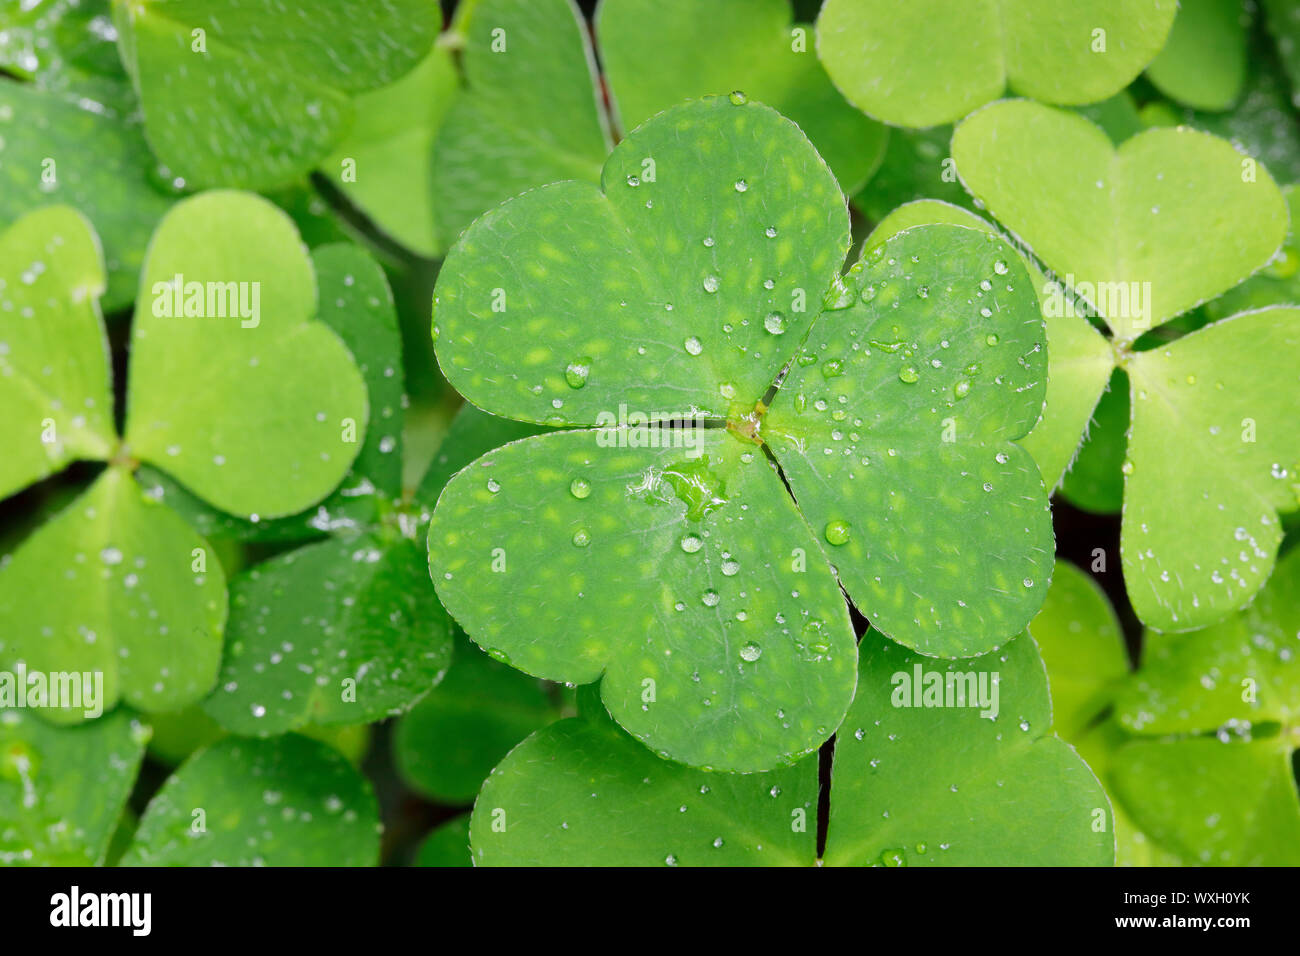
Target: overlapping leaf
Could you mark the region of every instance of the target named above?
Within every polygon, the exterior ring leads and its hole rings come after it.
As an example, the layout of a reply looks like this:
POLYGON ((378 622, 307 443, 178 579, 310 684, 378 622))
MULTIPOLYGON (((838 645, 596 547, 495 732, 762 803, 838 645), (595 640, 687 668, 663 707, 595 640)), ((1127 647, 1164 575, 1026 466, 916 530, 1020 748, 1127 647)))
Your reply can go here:
POLYGON ((131 791, 149 735, 147 726, 121 712, 82 727, 54 729, 32 713, 0 707, 0 866, 95 866, 104 862, 115 827, 131 791))
POLYGON ((378 861, 378 808, 369 783, 334 749, 294 733, 269 740, 224 739, 193 756, 166 781, 147 807, 122 865, 133 866, 371 866, 378 861))
MULTIPOLYGON (((832 865, 995 865, 1009 863, 1107 865, 1113 860, 1113 835, 1093 822, 1108 819, 1109 804, 1097 781, 1070 748, 1049 732, 1050 707, 1042 665, 1031 638, 1020 636, 1000 651, 962 663, 921 658, 870 632, 864 639, 857 698, 836 742, 825 863, 832 865), (944 705, 945 685, 997 689, 997 712, 983 715, 975 693, 957 706, 944 705), (927 690, 918 685, 914 702, 910 681, 920 675, 927 690), (933 703, 931 673, 937 678, 938 706, 933 703)), ((600 717, 563 721, 533 735, 502 762, 485 784, 470 821, 474 861, 481 865, 811 865, 816 860, 817 765, 813 757, 770 773, 738 775, 701 772, 657 760, 600 717)))
POLYGON ((364 445, 341 488, 310 512, 288 519, 293 527, 331 533, 329 537, 255 566, 232 581, 229 639, 217 693, 205 703, 206 712, 234 733, 263 736, 313 724, 360 724, 406 710, 440 680, 451 658, 451 625, 428 581, 426 555, 417 541, 428 515, 402 495, 403 385, 400 336, 390 290, 379 266, 356 246, 334 245, 316 250, 313 257, 320 284, 320 316, 353 351, 369 389, 371 416, 364 445))
POLYGON ((348 130, 355 114, 349 94, 387 85, 412 69, 428 52, 440 25, 435 11, 421 0, 323 0, 306 8, 272 0, 112 0, 120 54, 138 94, 145 116, 147 137, 160 160, 194 186, 272 187, 296 180, 315 166, 348 130))
MULTIPOLYGON (((364 435, 366 390, 352 358, 332 331, 308 320, 315 309, 315 284, 310 263, 288 219, 262 199, 240 194, 211 194, 180 203, 159 226, 144 273, 151 297, 141 302, 135 322, 125 447, 113 435, 104 335, 94 300, 103 280, 94 236, 81 218, 61 207, 32 214, 3 236, 15 276, 4 284, 12 308, 3 309, 4 379, 15 391, 15 413, 8 421, 16 454, 3 486, 8 493, 75 458, 109 459, 109 465, 84 494, 28 537, 0 570, 0 659, 36 670, 102 672, 106 710, 122 699, 146 711, 177 711, 207 693, 215 678, 227 608, 223 573, 215 555, 175 511, 144 493, 132 473, 142 459, 181 475, 214 501, 251 512, 303 508, 336 485, 356 453, 354 444, 339 441, 338 421, 361 418, 357 436, 364 435), (173 291, 194 308, 169 315, 173 291), (246 318, 235 302, 260 304, 246 318), (263 483, 269 467, 281 483, 263 483), (192 284, 198 298, 183 297, 192 284), (204 232, 215 223, 218 239, 204 232)), ((49 709, 52 720, 82 720, 81 708, 49 709)))
POLYGON ((1241 93, 1247 70, 1247 47, 1246 36, 1249 20, 1241 0, 1180 0, 1178 12, 1164 47, 1147 68, 1146 75, 1161 92, 1185 105, 1198 109, 1220 111, 1230 108, 1241 93))
POLYGON ((1300 657, 1295 650, 1300 614, 1295 595, 1300 584, 1300 552, 1291 551, 1279 564, 1272 580, 1249 608, 1217 625, 1190 635, 1168 636, 1148 632, 1141 671, 1117 703, 1121 724, 1145 739, 1126 745, 1115 754, 1113 776, 1119 794, 1145 831, 1189 861, 1204 865, 1295 865, 1300 858, 1300 802, 1293 767, 1296 722, 1300 709, 1300 657))

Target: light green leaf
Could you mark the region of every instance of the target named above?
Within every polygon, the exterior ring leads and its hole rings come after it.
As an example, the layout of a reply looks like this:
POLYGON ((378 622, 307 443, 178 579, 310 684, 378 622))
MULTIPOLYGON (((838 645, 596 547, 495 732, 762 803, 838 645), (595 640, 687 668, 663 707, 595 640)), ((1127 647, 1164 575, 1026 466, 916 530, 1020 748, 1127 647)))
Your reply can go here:
POLYGON ((1240 866, 1300 866, 1300 814, 1290 747, 1275 738, 1257 743, 1223 743, 1209 736, 1171 740, 1144 740, 1128 743, 1115 754, 1112 775, 1117 794, 1132 811, 1139 826, 1157 842, 1197 865, 1240 866))
POLYGON ((1108 388, 1099 401, 1087 426, 1085 438, 1061 485, 1061 495, 1074 506, 1094 514, 1117 514, 1122 510, 1124 483, 1122 469, 1127 447, 1127 434, 1130 422, 1130 389, 1127 374, 1121 369, 1116 369, 1112 374, 1108 388))
MULTIPOLYGON (((103 710, 122 700, 142 711, 178 710, 206 695, 216 679, 226 614, 225 580, 219 563, 203 541, 170 509, 146 497, 134 479, 119 467, 109 467, 80 498, 31 535, 0 571, 0 660, 7 666, 23 660, 29 671, 103 672, 103 710)), ((85 718, 84 707, 45 710, 48 719, 75 723, 85 718)))
POLYGON ((1128 674, 1129 666, 1119 622, 1104 592, 1093 578, 1067 561, 1058 559, 1052 582, 1042 609, 1030 624, 1030 631, 1039 646, 1049 677, 1053 707, 1054 727, 1065 739, 1073 741, 1104 711, 1114 697, 1118 683, 1128 674))
MULTIPOLYGON (((1079 436, 1087 423, 1113 362, 1110 346, 1084 317, 1074 312, 1047 308, 1051 298, 1047 279, 1030 258, 1021 256, 1043 309, 1048 346, 1048 383, 1042 418, 1021 443, 1036 461, 1048 487, 1055 487, 1078 446, 1079 436)), ((995 230, 981 217, 963 208, 932 200, 922 200, 901 206, 882 220, 866 242, 869 249, 905 228, 932 223, 948 223, 967 226, 995 234, 995 230)))
POLYGON ((1190 107, 1214 111, 1227 110, 1237 101, 1245 81, 1247 57, 1246 31, 1250 21, 1241 0, 1180 0, 1178 13, 1163 49, 1147 68, 1146 76, 1162 93, 1190 107))
POLYGON ((0 712, 0 865, 93 866, 104 862, 112 835, 135 781, 150 729, 120 711, 78 728, 53 728, 35 715, 4 707, 0 712))
MULTIPOLYGON (((1051 719, 1042 664, 1029 637, 1014 639, 1000 652, 960 664, 915 657, 871 631, 864 639, 858 695, 835 745, 825 863, 837 865, 1108 865, 1113 858, 1113 836, 1092 831, 1095 811, 1109 812, 1107 800, 1092 774, 1067 745, 1046 731, 1051 719), (999 686, 999 713, 992 719, 981 718, 978 706, 887 707, 886 700, 898 699, 903 677, 913 679, 915 666, 938 676, 941 690, 947 671, 970 675, 988 691, 999 686)), ((769 773, 740 775, 702 772, 659 761, 601 718, 564 720, 534 734, 509 755, 486 781, 471 820, 472 849, 477 865, 812 865, 816 852, 818 775, 815 757, 769 773)))
POLYGON ((379 858, 379 826, 377 805, 370 784, 349 765, 345 758, 327 745, 293 734, 266 740, 226 738, 189 759, 161 788, 144 813, 131 848, 122 861, 126 866, 373 866, 379 858), (196 827, 198 810, 203 811, 203 829, 196 827))
POLYGON ((272 520, 240 518, 212 507, 162 471, 145 465, 137 476, 149 495, 165 501, 206 538, 264 542, 299 541, 333 531, 351 531, 379 520, 379 512, 401 497, 404 406, 404 378, 401 363, 401 338, 391 292, 382 269, 364 250, 351 244, 329 244, 312 251, 318 289, 318 319, 337 333, 360 366, 369 397, 370 416, 361 450, 341 486, 318 505, 298 514, 272 520))
POLYGON ((841 267, 849 242, 847 209, 833 176, 796 126, 761 104, 734 105, 725 97, 693 101, 662 114, 624 138, 606 164, 600 187, 573 182, 544 187, 504 204, 480 218, 449 254, 436 287, 434 307, 439 365, 465 398, 494 413, 537 423, 590 424, 617 419, 619 408, 661 419, 749 412, 767 389, 815 316, 821 294, 841 267))
POLYGON ((611 143, 604 114, 600 108, 593 56, 582 17, 571 0, 471 0, 461 5, 452 29, 461 42, 460 59, 465 87, 445 116, 434 147, 433 201, 443 242, 449 245, 475 218, 499 202, 544 183, 574 179, 596 182, 611 143))
POLYGON ((420 845, 415 865, 422 867, 469 867, 473 865, 469 846, 469 830, 470 814, 466 813, 455 817, 435 828, 420 845))
POLYGON ((1300 346, 1300 308, 1273 308, 1245 314, 1208 326, 1163 348, 1132 354, 1127 367, 1132 386, 1133 411, 1126 472, 1121 551, 1129 596, 1142 622, 1155 629, 1183 631, 1211 624, 1249 603, 1270 575, 1281 538, 1278 510, 1293 510, 1300 501, 1300 436, 1296 433, 1298 373, 1293 358, 1300 346))
POLYGON ((138 128, 119 117, 101 114, 22 83, 0 82, 0 163, 4 188, 0 190, 0 224, 8 224, 32 210, 53 203, 66 203, 82 210, 93 223, 103 243, 109 278, 102 306, 111 313, 129 305, 135 295, 141 261, 152 229, 173 201, 152 180, 153 159, 138 128))
POLYGON ((308 10, 274 0, 112 0, 120 52, 142 104, 149 141, 164 164, 194 185, 262 188, 284 184, 303 176, 327 154, 352 123, 353 107, 348 94, 387 85, 413 68, 429 51, 440 24, 435 11, 423 0, 320 0, 308 10))
POLYGON ((655 750, 687 764, 742 770, 764 769, 814 749, 839 725, 853 695, 855 648, 846 607, 813 538, 759 447, 719 429, 675 433, 684 446, 660 431, 607 429, 555 433, 517 441, 485 456, 450 480, 434 514, 429 537, 431 573, 443 603, 476 642, 526 674, 584 685, 602 676, 601 698, 620 724, 655 750))
POLYGON ((817 21, 817 51, 832 79, 849 100, 876 118, 895 125, 922 127, 951 122, 1010 90, 1046 102, 1069 105, 1096 102, 1118 93, 1152 60, 1164 44, 1177 9, 1175 0, 977 0, 954 5, 944 0, 914 0, 903 7, 891 0, 827 0, 817 21))
POLYGON ((469 804, 492 769, 523 738, 559 718, 558 697, 553 695, 554 688, 491 659, 470 642, 457 642, 455 659, 442 682, 398 723, 394 736, 394 755, 399 773, 410 787, 442 804, 469 804))
POLYGON ((243 516, 276 517, 301 511, 335 489, 352 463, 366 434, 367 406, 365 383, 339 335, 321 323, 312 322, 317 300, 312 264, 289 218, 268 202, 250 194, 215 191, 180 202, 161 222, 149 250, 132 335, 126 442, 131 454, 162 469, 219 509, 243 516), (199 316, 191 313, 189 303, 198 303, 199 316))
POLYGON ((1135 823, 1116 795, 1116 788, 1112 781, 1112 765, 1118 750, 1133 739, 1119 728, 1112 717, 1096 724, 1070 741, 1102 782, 1111 799, 1116 845, 1116 867, 1182 866, 1183 862, 1179 856, 1157 843, 1135 823))
POLYGON ((1292 551, 1280 562, 1270 582, 1248 608, 1221 623, 1189 635, 1170 636, 1147 631, 1141 670, 1116 703, 1120 722, 1131 733, 1161 737, 1129 743, 1115 754, 1113 776, 1117 791, 1144 830, 1190 862, 1212 865, 1296 865, 1300 860, 1300 802, 1292 768, 1300 709, 1300 656, 1295 653, 1296 635, 1300 630, 1300 551, 1292 551))
POLYGON ((1050 269, 1101 314, 1122 344, 1235 285, 1270 261, 1285 237, 1288 215, 1283 197, 1267 173, 1222 140, 1190 129, 1151 129, 1128 140, 1116 150, 1102 131, 1081 117, 1027 101, 1003 101, 982 109, 961 123, 953 136, 953 154, 965 186, 1050 269))
POLYGON ((887 139, 886 128, 863 117, 832 85, 814 51, 810 25, 795 25, 789 0, 722 0, 703 8, 692 0, 601 0, 595 22, 606 79, 621 128, 626 131, 679 102, 706 94, 725 95, 737 90, 771 106, 798 124, 830 165, 846 194, 863 186, 881 160, 887 139))
POLYGON ((929 225, 905 231, 867 250, 842 286, 845 309, 812 330, 762 427, 793 494, 852 600, 882 633, 925 654, 957 658, 991 650, 1025 626, 1041 604, 1052 567, 1053 541, 1047 499, 1038 468, 1016 441, 1039 420, 1047 375, 1043 321, 1029 275, 1011 246, 984 231, 949 225, 929 225))
POLYGON ((1220 319, 1241 312, 1277 305, 1300 305, 1300 244, 1296 237, 1296 227, 1300 222, 1300 186, 1291 185, 1284 188, 1283 192, 1287 200, 1292 225, 1283 248, 1275 259, 1262 271, 1207 305, 1206 310, 1213 319, 1220 319))
POLYGON ((341 535, 273 558, 232 579, 228 644, 217 691, 204 705, 205 711, 229 731, 248 736, 266 736, 298 728, 310 722, 330 725, 364 723, 407 710, 440 680, 451 659, 451 624, 428 583, 426 562, 418 544, 393 530, 341 535))
POLYGON ((321 167, 326 176, 386 233, 420 256, 433 257, 442 254, 447 236, 439 227, 439 211, 433 197, 434 169, 443 159, 435 154, 434 146, 441 124, 457 93, 457 76, 450 53, 439 45, 415 69, 392 84, 354 97, 357 120, 321 167))
POLYGON ((1272 579, 1248 608, 1215 625, 1190 634, 1168 635, 1150 631, 1145 634, 1142 669, 1117 702, 1121 723, 1133 733, 1156 735, 1208 732, 1236 724, 1246 726, 1275 723, 1290 729, 1300 718, 1300 656, 1294 648, 1300 628, 1300 551, 1292 551, 1280 562, 1272 579))
POLYGON ((108 345, 96 301, 104 286, 104 271, 96 237, 85 219, 67 206, 30 213, 0 235, 0 405, 5 411, 0 417, 0 498, 6 497, 80 459, 107 459, 117 443, 113 422, 108 345))

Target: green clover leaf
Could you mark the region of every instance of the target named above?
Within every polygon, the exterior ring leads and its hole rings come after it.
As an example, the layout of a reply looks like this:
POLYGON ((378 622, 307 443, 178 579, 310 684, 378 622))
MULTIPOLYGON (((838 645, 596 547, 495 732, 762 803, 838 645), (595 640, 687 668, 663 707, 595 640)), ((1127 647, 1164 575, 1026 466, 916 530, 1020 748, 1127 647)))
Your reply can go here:
POLYGON ((1241 93, 1247 73, 1247 48, 1246 35, 1250 20, 1240 0, 1180 0, 1179 9, 1164 47, 1146 68, 1146 76, 1162 93, 1187 106, 1202 110, 1221 111, 1231 107, 1241 93))
POLYGON ((349 94, 387 85, 412 69, 428 52, 437 33, 438 19, 422 0, 322 0, 308 11, 272 0, 112 0, 120 54, 143 108, 147 138, 160 159, 176 174, 195 186, 273 187, 298 179, 316 165, 349 129, 355 112, 349 94))
MULTIPOLYGON (((357 452, 337 431, 346 420, 365 419, 366 391, 349 352, 329 328, 307 320, 315 310, 315 282, 310 262, 288 218, 264 200, 244 194, 215 192, 178 203, 157 227, 141 285, 154 293, 141 299, 134 327, 125 440, 119 442, 112 426, 106 343, 95 299, 105 280, 94 235, 85 220, 62 206, 30 214, 0 237, 6 272, 0 279, 0 385, 15 412, 0 427, 11 454, 0 474, 0 489, 7 495, 76 459, 109 463, 79 498, 26 538, 0 571, 0 660, 25 662, 29 670, 103 672, 105 710, 121 699, 144 711, 178 711, 207 693, 216 678, 227 608, 224 575, 209 547, 170 507, 145 494, 132 472, 144 460, 184 480, 212 502, 249 514, 301 509, 336 486, 357 452), (243 302, 259 301, 245 328, 239 314, 207 314, 211 291, 190 299, 197 308, 168 317, 173 297, 200 282, 223 293, 253 283, 243 302), (284 479, 268 485, 263 480, 268 470, 284 479)), ((83 708, 46 710, 53 721, 80 721, 83 708)))
POLYGON ((1280 562, 1272 578, 1250 607, 1218 624, 1192 634, 1173 637, 1147 632, 1142 667, 1116 704, 1121 725, 1141 738, 1122 747, 1114 754, 1112 778, 1118 794, 1146 832, 1191 863, 1206 865, 1295 865, 1300 859, 1300 802, 1293 770, 1300 705, 1300 657, 1294 649, 1300 628, 1300 552, 1292 551, 1280 562))
MULTIPOLYGON (((960 175, 973 193, 1084 301, 1069 300, 1056 289, 1045 308, 1062 313, 1098 310, 1112 330, 1112 363, 1129 375, 1132 416, 1125 473, 1122 551, 1128 593, 1141 620, 1159 630, 1185 630, 1211 624, 1246 604, 1268 577, 1280 539, 1277 511, 1295 508, 1296 494, 1289 479, 1300 461, 1289 420, 1294 417, 1294 377, 1283 357, 1295 346, 1297 312, 1283 307, 1242 314, 1144 352, 1131 346, 1139 334, 1230 288, 1270 261, 1286 233, 1287 211, 1282 195, 1263 169, 1219 139, 1187 129, 1150 129, 1114 150, 1102 132, 1079 117, 1024 101, 1006 101, 985 108, 959 125, 952 144, 960 175), (1019 184, 1014 195, 994 180, 999 176, 1019 184), (1214 234, 1215 244, 1196 240, 1214 234)), ((1057 358, 1110 374, 1094 348, 1080 355, 1066 342, 1057 358)))
POLYGON ((847 103, 831 83, 815 53, 810 26, 795 24, 789 0, 723 0, 707 7, 708 21, 726 27, 712 30, 700 21, 703 10, 692 0, 601 0, 594 19, 601 56, 620 128, 630 130, 681 101, 707 94, 724 95, 738 89, 770 106, 797 123, 826 160, 846 193, 852 194, 866 182, 882 159, 887 137, 885 127, 869 120, 847 103))
POLYGON ((1080 116, 1022 100, 993 103, 962 121, 953 136, 953 155, 963 182, 994 216, 1095 309, 1122 344, 1238 284, 1268 262, 1285 239, 1287 220, 1285 201, 1265 169, 1221 139, 1189 129, 1152 129, 1126 140, 1117 150, 1101 130, 1080 116), (1110 295, 1112 288, 1130 295, 1110 295))
POLYGON ((848 241, 844 199, 822 161, 794 126, 764 106, 710 97, 665 113, 625 138, 606 165, 603 189, 566 182, 527 194, 483 216, 451 251, 435 292, 436 351, 449 380, 470 400, 501 415, 550 424, 605 426, 523 439, 491 453, 450 481, 430 529, 431 570, 443 602, 477 642, 530 674, 580 684, 601 677, 604 702, 621 725, 653 748, 689 764, 751 770, 812 750, 838 725, 852 696, 854 648, 830 562, 850 595, 893 639, 946 657, 986 652, 1023 627, 1039 606, 1051 569, 1051 529, 1042 481, 1029 456, 1013 443, 1040 417, 1045 371, 1042 318, 1023 266, 1004 241, 969 229, 935 225, 906 232, 838 278, 848 241), (959 535, 976 529, 1003 543, 969 553, 959 535), (801 305, 833 285, 821 324, 801 305), (773 399, 768 392, 804 336, 811 337, 773 399), (792 502, 765 453, 779 461, 799 503, 792 502), (527 632, 504 608, 528 608, 527 632), (640 425, 688 418, 686 429, 640 425))
POLYGON ((451 623, 427 580, 427 556, 419 543, 428 511, 402 493, 403 386, 400 335, 391 293, 381 267, 357 246, 333 245, 314 250, 313 259, 320 289, 319 320, 334 329, 357 359, 369 390, 371 415, 364 442, 350 473, 338 490, 311 510, 287 521, 294 527, 332 535, 259 564, 232 580, 228 644, 217 691, 205 704, 205 711, 231 732, 262 737, 311 724, 361 724, 407 710, 441 679, 451 658, 451 623))
POLYGON ((954 6, 942 0, 923 0, 900 7, 891 0, 826 0, 817 21, 817 48, 826 70, 847 99, 872 116, 895 125, 923 127, 952 122, 1009 90, 1052 104, 1084 104, 1104 100, 1123 89, 1162 49, 1178 6, 1171 0, 979 0, 954 6))
POLYGON ((121 711, 82 727, 55 729, 35 716, 7 707, 0 709, 0 865, 93 866, 103 863, 144 754, 150 729, 121 711))
MULTIPOLYGON (((1066 744, 1048 731, 1050 707, 1042 662, 1030 637, 1021 636, 989 655, 958 663, 920 657, 869 632, 863 640, 857 698, 837 738, 831 775, 826 865, 1110 865, 1114 850, 1107 799, 1090 771, 1066 744), (982 716, 977 706, 916 706, 934 675, 941 700, 950 674, 999 688, 997 715, 982 716)), ((471 819, 472 858, 479 865, 811 865, 817 860, 817 761, 813 757, 771 772, 747 775, 707 773, 658 760, 604 719, 567 719, 540 731, 516 748, 487 779, 471 819)))
POLYGON ((379 857, 378 807, 370 785, 334 748, 292 733, 268 740, 224 739, 194 755, 165 782, 145 811, 122 866, 372 866, 379 857))

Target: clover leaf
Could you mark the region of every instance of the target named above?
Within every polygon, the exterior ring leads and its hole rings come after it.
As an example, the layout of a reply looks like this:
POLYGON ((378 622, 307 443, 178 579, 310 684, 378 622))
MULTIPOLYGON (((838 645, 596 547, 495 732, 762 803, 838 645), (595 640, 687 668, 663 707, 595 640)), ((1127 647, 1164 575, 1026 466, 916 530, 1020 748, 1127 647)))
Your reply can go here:
POLYGON ((709 21, 726 27, 714 30, 701 23, 702 8, 691 0, 601 0, 594 19, 602 61, 620 128, 629 131, 656 114, 688 98, 740 90, 774 108, 798 124, 826 160, 846 193, 852 194, 864 184, 880 162, 887 138, 885 127, 869 120, 847 103, 831 83, 815 54, 811 26, 795 24, 789 0, 724 0, 707 8, 709 21))
POLYGON ((1250 21, 1240 0, 1180 0, 1179 9, 1165 46, 1146 68, 1146 76, 1162 93, 1188 106, 1204 110, 1222 111, 1231 107, 1241 93, 1247 72, 1247 54, 1246 31, 1250 21))
MULTIPOLYGON (((142 711, 178 711, 207 693, 216 677, 226 610, 225 575, 206 543, 169 507, 146 495, 132 473, 142 460, 167 470, 214 503, 248 515, 301 509, 336 486, 357 452, 346 439, 350 420, 363 435, 367 393, 350 354, 331 330, 309 320, 316 307, 312 267, 287 216, 256 196, 215 192, 183 201, 163 218, 152 241, 141 284, 153 294, 140 300, 135 320, 124 439, 113 429, 105 337, 95 300, 105 281, 93 232, 80 216, 61 206, 32 213, 0 237, 0 384, 12 413, 0 426, 9 455, 0 471, 0 493, 9 494, 80 458, 109 464, 79 498, 28 537, 0 571, 0 660, 25 663, 29 671, 102 671, 104 709, 123 699, 142 711), (194 307, 170 316, 176 296, 194 307), (216 291, 227 297, 212 315, 216 291), (281 481, 264 482, 268 469, 281 481)), ((81 721, 84 707, 46 710, 52 720, 81 721)))
POLYGON ((268 740, 225 739, 194 755, 167 780, 146 808, 122 866, 149 866, 372 866, 378 861, 380 828, 376 801, 370 785, 335 749, 293 733, 268 740))
POLYGON ((604 702, 624 728, 675 760, 730 769, 761 769, 814 748, 835 729, 852 696, 854 650, 843 603, 823 562, 833 562, 848 593, 890 637, 933 654, 968 655, 995 647, 1034 615, 1051 570, 1051 531, 1042 481, 1029 457, 1013 443, 1040 417, 1044 380, 1043 329, 1036 298, 1015 253, 998 238, 962 228, 933 226, 905 232, 839 278, 848 239, 844 199, 828 170, 797 128, 766 107, 737 98, 708 98, 670 110, 625 138, 606 164, 602 189, 570 181, 529 193, 481 217, 450 253, 434 293, 437 352, 448 379, 472 402, 500 414, 546 424, 606 426, 523 439, 486 456, 448 483, 430 529, 431 568, 443 602, 476 642, 536 676, 585 684, 601 676, 604 702), (965 529, 1002 542, 973 552, 952 536, 958 513, 965 529), (810 337, 774 398, 767 394, 805 335, 810 337), (799 505, 792 502, 766 454, 782 466, 799 505), (521 632, 506 609, 523 609, 532 626, 521 632), (819 301, 829 286, 827 316, 811 327, 819 301))
POLYGON ((951 122, 1010 90, 1051 104, 1084 104, 1106 99, 1124 88, 1162 49, 1178 6, 1171 0, 979 0, 955 5, 940 0, 913 2, 902 8, 889 0, 826 0, 817 21, 817 51, 832 79, 849 100, 870 115, 894 125, 924 127, 951 122))
POLYGON ((1114 148, 1101 130, 1080 116, 1024 100, 994 102, 958 124, 952 142, 958 173, 969 190, 1048 267, 1067 282, 1103 318, 1120 343, 1130 343, 1142 333, 1231 288, 1268 263, 1283 241, 1288 223, 1285 202, 1266 170, 1216 137, 1190 129, 1150 129, 1114 148))
POLYGON ((143 108, 147 138, 161 161, 193 186, 272 187, 298 179, 317 164, 349 128, 355 112, 349 94, 387 85, 413 68, 429 52, 439 23, 423 0, 323 0, 306 9, 270 0, 112 0, 120 54, 143 108))
POLYGON ((438 682, 451 660, 451 623, 427 580, 427 557, 420 543, 428 511, 402 493, 403 386, 400 336, 391 293, 381 267, 357 246, 331 244, 312 254, 320 288, 319 320, 332 327, 358 360, 369 391, 371 418, 360 453, 338 492, 291 522, 331 536, 257 565, 232 580, 228 643, 217 692, 205 703, 205 710, 225 728, 239 734, 265 736, 314 723, 328 725, 364 723, 407 710, 438 682))
POLYGON ((81 727, 55 729, 33 715, 7 707, 0 710, 0 865, 94 866, 104 862, 114 830, 132 788, 150 731, 135 718, 120 712, 81 727))
POLYGON ((1300 628, 1300 552, 1292 551, 1280 561, 1271 580, 1247 609, 1210 628, 1176 638, 1148 631, 1141 669, 1116 703, 1121 725, 1143 738, 1121 747, 1113 757, 1113 778, 1118 794, 1146 832, 1190 862, 1208 865, 1295 865, 1300 859, 1300 804, 1293 767, 1300 699, 1300 657, 1294 649, 1300 628))
POLYGON ((1005 225, 1020 237, 1082 303, 1053 293, 1057 311, 1099 312, 1112 330, 1113 363, 1128 373, 1133 414, 1125 465, 1125 512, 1121 543, 1128 593, 1141 620, 1160 630, 1184 630, 1210 624, 1246 604, 1267 578, 1281 538, 1276 511, 1295 508, 1296 496, 1289 480, 1300 458, 1288 419, 1293 416, 1293 377, 1281 356, 1294 348, 1299 312, 1284 307, 1242 314, 1148 351, 1132 348, 1139 334, 1230 288, 1271 260, 1286 233, 1287 205, 1265 170, 1215 137, 1184 128, 1147 130, 1114 150, 1102 132, 1078 117, 1024 101, 1007 101, 987 107, 964 121, 954 135, 953 151, 963 181, 1005 225), (996 180, 1003 177, 1018 184, 1014 195, 996 180), (1216 242, 1199 242, 1201 234, 1215 235, 1216 242))
MULTIPOLYGON (((1019 636, 1000 651, 959 663, 921 658, 870 631, 863 640, 857 698, 837 738, 830 780, 829 813, 824 862, 829 865, 1110 865, 1114 852, 1107 799, 1090 771, 1066 744, 1048 731, 1050 707, 1043 667, 1031 637, 1019 636), (976 704, 943 707, 944 689, 972 678, 998 690, 998 713, 982 716, 976 704), (938 686, 938 704, 921 705, 922 687, 938 686)), ((817 860, 818 767, 815 757, 768 773, 739 775, 703 772, 659 761, 600 716, 565 720, 538 732, 514 750, 488 778, 475 806, 470 828, 474 862, 481 865, 809 865, 817 860)))

